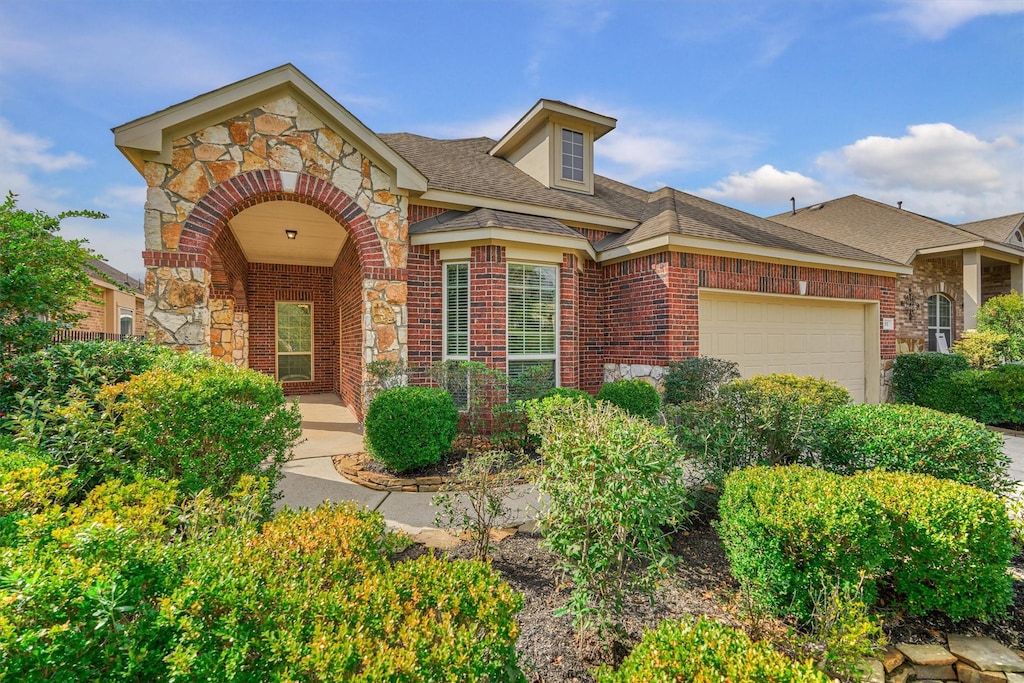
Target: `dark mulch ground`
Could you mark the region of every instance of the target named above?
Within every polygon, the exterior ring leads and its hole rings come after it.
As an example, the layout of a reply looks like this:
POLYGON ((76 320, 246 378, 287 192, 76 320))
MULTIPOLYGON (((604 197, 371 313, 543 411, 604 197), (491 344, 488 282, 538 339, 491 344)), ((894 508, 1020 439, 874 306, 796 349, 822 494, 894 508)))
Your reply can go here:
MULTIPOLYGON (((653 600, 638 595, 631 600, 626 612, 625 625, 630 643, 609 655, 596 643, 591 643, 581 651, 577 647, 569 616, 555 617, 552 610, 565 604, 568 592, 553 569, 554 558, 539 546, 540 536, 521 533, 503 540, 492 553, 493 565, 511 586, 524 595, 524 604, 518 618, 520 629, 518 648, 524 673, 533 682, 558 683, 594 681, 589 670, 602 663, 620 660, 646 629, 654 627, 664 619, 704 614, 733 625, 745 624, 747 628, 769 636, 785 634, 787 626, 768 619, 752 622, 750 611, 743 608, 719 538, 709 520, 704 518, 694 521, 690 528, 675 539, 673 552, 681 559, 674 575, 660 587, 653 600)), ((1024 554, 1013 561, 1016 574, 1014 604, 1006 618, 986 624, 971 619, 954 625, 940 615, 909 618, 896 614, 885 614, 885 627, 890 642, 938 642, 944 632, 987 635, 1018 650, 1024 648, 1024 554)), ((470 549, 464 544, 447 554, 452 557, 467 557, 470 549)), ((427 551, 419 546, 405 552, 403 557, 413 557, 427 551)))

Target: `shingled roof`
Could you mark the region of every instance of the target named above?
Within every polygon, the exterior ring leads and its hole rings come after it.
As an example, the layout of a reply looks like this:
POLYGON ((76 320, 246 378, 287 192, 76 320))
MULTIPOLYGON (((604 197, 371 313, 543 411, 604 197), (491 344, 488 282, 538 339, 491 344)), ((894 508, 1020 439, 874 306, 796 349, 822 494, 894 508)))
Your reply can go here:
POLYGON ((1014 231, 1024 227, 1024 213, 1017 213, 1000 217, 984 220, 961 224, 957 227, 992 241, 1003 243, 1011 243, 1014 231))
MULTIPOLYGON (((486 137, 450 140, 433 139, 406 133, 380 135, 382 139, 428 179, 428 188, 549 208, 561 209, 633 221, 637 226, 621 234, 609 236, 594 247, 599 251, 633 245, 664 235, 677 235, 770 247, 805 253, 894 265, 893 260, 882 255, 747 213, 667 187, 651 192, 595 174, 595 191, 593 196, 548 188, 507 161, 488 154, 496 142, 486 137)), ((504 227, 540 233, 579 236, 579 232, 553 219, 488 209, 477 209, 467 212, 450 211, 409 226, 411 235, 486 227, 504 227)))
POLYGON ((790 212, 771 216, 770 220, 829 239, 839 241, 860 249, 908 265, 918 250, 946 247, 954 248, 961 244, 977 242, 979 236, 947 223, 856 195, 850 195, 790 212))

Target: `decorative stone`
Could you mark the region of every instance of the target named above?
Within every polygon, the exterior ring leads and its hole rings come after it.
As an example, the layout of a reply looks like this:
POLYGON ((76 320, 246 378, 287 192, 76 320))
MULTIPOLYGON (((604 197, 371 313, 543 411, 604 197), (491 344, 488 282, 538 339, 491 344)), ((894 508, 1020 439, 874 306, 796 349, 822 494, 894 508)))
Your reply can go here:
POLYGON ((886 683, 885 670, 881 661, 874 659, 864 659, 858 665, 858 671, 862 674, 861 683, 886 683))
POLYGON ((206 294, 204 286, 198 283, 191 283, 172 280, 168 284, 164 294, 165 301, 173 308, 179 308, 190 307, 202 302, 206 294))
POLYGON ((283 117, 293 117, 298 115, 301 109, 293 98, 286 96, 272 102, 263 106, 262 109, 266 112, 279 115, 283 117))
POLYGON ((996 672, 980 671, 961 661, 957 663, 956 670, 960 683, 1006 683, 1006 674, 1002 672, 996 672))
POLYGON ((462 540, 445 531, 437 529, 424 529, 412 536, 415 541, 431 548, 442 549, 451 549, 461 545, 462 540))
POLYGON ((885 649, 882 660, 886 673, 890 673, 900 666, 905 660, 905 655, 894 647, 890 646, 885 649))
POLYGON ((949 651, 975 668, 982 671, 1024 672, 1024 659, 1005 646, 987 637, 949 634, 948 639, 949 651))
POLYGON ((143 175, 149 187, 157 187, 162 184, 166 176, 166 168, 161 164, 148 161, 144 163, 143 175))
POLYGON ((240 167, 238 163, 233 161, 220 161, 218 162, 211 162, 206 165, 209 170, 215 184, 221 183, 231 178, 239 173, 240 167))
POLYGON ((945 648, 939 645, 927 644, 920 645, 916 644, 901 643, 895 647, 915 664, 934 666, 952 665, 958 658, 945 648))
POLYGON ((300 107, 295 120, 297 129, 302 130, 315 130, 323 128, 323 122, 304 108, 300 107))
POLYGON ((1024 683, 1024 674, 1022 674, 1011 672, 1006 672, 1007 683, 1024 683))
POLYGON ((226 148, 222 145, 203 144, 196 147, 194 151, 195 157, 197 160, 204 161, 211 161, 216 160, 226 154, 226 148))
POLYGON ((396 268, 405 268, 407 264, 407 257, 408 251, 406 245, 402 243, 390 240, 387 244, 387 252, 391 267, 396 268))
POLYGON ((154 210, 169 214, 174 214, 174 209, 169 198, 164 190, 158 187, 151 187, 147 188, 146 207, 149 210, 154 210))
POLYGON ((184 169, 195 160, 192 148, 182 148, 180 149, 174 149, 172 153, 172 160, 171 164, 173 168, 180 171, 184 169))
POLYGON ((246 150, 243 154, 241 169, 242 172, 246 172, 254 170, 260 170, 266 168, 267 164, 265 159, 246 150))
POLYGON ((252 126, 246 121, 233 121, 229 127, 229 131, 232 142, 238 145, 247 145, 252 134, 252 126))
POLYGON ((386 286, 385 291, 385 299, 390 303, 400 305, 405 304, 407 300, 407 287, 406 283, 391 283, 386 286))
POLYGON ((293 126, 291 119, 273 114, 264 114, 255 118, 254 123, 256 132, 261 134, 274 136, 279 135, 293 126))
POLYGON ((169 250, 177 250, 178 248, 182 231, 181 223, 173 222, 165 225, 161 228, 161 237, 164 247, 169 250))
POLYGON ((390 349, 395 342, 397 337, 394 327, 391 325, 377 327, 377 349, 380 351, 384 351, 390 349))
POLYGON ((288 171, 303 171, 303 165, 301 155, 295 147, 283 144, 279 144, 269 151, 268 156, 271 168, 288 171))
POLYGON ((396 319, 393 309, 387 302, 378 300, 373 302, 371 306, 371 314, 373 322, 379 325, 390 325, 395 323, 396 319))
POLYGON ((195 134, 196 139, 203 143, 208 143, 222 145, 230 144, 231 140, 227 126, 223 125, 213 125, 195 134))
POLYGON ((201 164, 193 163, 167 184, 167 189, 193 202, 198 202, 211 188, 201 164))
POLYGON ((915 673, 918 680, 929 680, 948 681, 957 679, 957 675, 952 665, 932 665, 914 664, 915 673))

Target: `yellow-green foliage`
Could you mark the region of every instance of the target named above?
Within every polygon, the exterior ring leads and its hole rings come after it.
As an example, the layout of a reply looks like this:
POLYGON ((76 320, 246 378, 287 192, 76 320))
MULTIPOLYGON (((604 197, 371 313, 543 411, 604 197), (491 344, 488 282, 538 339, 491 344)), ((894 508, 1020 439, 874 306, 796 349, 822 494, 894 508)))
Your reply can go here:
POLYGON ((812 661, 796 662, 782 655, 765 642, 753 643, 743 632, 702 617, 696 621, 665 621, 655 630, 648 632, 616 672, 605 666, 596 674, 597 683, 724 683, 828 683, 829 678, 816 669, 812 661))
POLYGON ((968 330, 952 347, 953 352, 965 357, 973 369, 992 369, 1002 362, 1005 348, 1009 339, 1009 335, 989 330, 984 331, 968 330))

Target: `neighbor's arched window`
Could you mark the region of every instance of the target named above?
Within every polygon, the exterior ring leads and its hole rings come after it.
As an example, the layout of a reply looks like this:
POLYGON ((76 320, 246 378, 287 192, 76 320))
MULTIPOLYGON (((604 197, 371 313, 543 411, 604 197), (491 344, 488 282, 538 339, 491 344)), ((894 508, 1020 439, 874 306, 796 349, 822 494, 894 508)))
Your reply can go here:
POLYGON ((928 298, 928 351, 947 351, 952 344, 952 301, 943 294, 936 294, 928 298))

